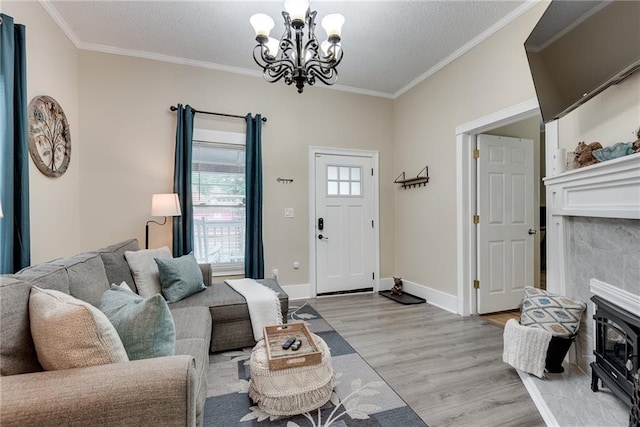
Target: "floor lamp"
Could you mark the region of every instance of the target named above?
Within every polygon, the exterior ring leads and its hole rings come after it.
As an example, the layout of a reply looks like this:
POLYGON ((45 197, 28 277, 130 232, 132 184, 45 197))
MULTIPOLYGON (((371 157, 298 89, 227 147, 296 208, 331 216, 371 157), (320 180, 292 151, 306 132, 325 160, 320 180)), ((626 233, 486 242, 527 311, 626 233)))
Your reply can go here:
POLYGON ((148 249, 149 243, 149 224, 154 223, 162 226, 166 224, 167 217, 172 216, 181 216, 181 210, 178 195, 174 193, 169 194, 153 194, 152 201, 151 216, 163 216, 165 220, 161 223, 153 220, 147 221, 145 228, 145 248, 148 249))

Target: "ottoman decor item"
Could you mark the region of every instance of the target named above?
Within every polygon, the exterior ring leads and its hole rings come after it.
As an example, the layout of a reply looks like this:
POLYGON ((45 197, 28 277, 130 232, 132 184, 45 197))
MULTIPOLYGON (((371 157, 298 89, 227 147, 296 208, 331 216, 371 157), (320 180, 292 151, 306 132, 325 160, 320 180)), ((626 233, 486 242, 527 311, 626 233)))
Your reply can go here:
POLYGON ((32 159, 37 168, 46 176, 54 178, 62 176, 67 170, 71 155, 71 143, 69 125, 63 110, 56 100, 48 96, 37 96, 30 101, 28 110, 29 118, 29 151, 32 159))
MULTIPOLYGON (((335 377, 331 362, 331 354, 324 340, 316 335, 309 333, 304 324, 300 324, 309 335, 314 347, 319 349, 321 359, 319 363, 284 369, 271 369, 267 346, 268 338, 258 342, 251 353, 250 364, 251 378, 249 382, 249 396, 258 406, 262 410, 270 415, 283 416, 302 414, 319 408, 328 402, 331 398, 335 382, 335 377)), ((304 355, 297 357, 305 360, 304 355)), ((309 351, 307 355, 315 353, 309 351)))
POLYGON ((316 345, 306 324, 302 323, 292 323, 284 325, 268 326, 264 326, 264 335, 266 343, 265 346, 267 354, 269 369, 275 370, 320 364, 322 360, 322 354, 316 345), (294 350, 290 347, 285 349, 283 345, 289 338, 301 341, 299 349, 294 350))

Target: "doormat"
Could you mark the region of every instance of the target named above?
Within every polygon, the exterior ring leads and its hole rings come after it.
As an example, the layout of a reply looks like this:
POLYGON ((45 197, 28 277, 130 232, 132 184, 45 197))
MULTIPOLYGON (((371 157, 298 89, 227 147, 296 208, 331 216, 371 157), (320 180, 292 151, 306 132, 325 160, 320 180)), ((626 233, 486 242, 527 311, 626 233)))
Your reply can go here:
POLYGON ((402 295, 396 295, 392 294, 390 290, 380 291, 379 295, 383 296, 400 303, 405 305, 414 304, 426 303, 425 299, 403 292, 402 295))

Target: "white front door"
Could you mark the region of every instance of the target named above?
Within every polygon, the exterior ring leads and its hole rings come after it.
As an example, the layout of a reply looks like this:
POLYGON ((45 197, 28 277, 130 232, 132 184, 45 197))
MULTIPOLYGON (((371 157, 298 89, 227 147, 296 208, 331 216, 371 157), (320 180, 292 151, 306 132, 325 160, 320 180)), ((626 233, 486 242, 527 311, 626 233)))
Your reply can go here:
POLYGON ((479 215, 478 234, 478 277, 479 281, 478 302, 478 314, 515 309, 522 301, 525 286, 533 286, 534 276, 534 201, 533 140, 486 135, 478 135, 478 184, 477 211, 479 215))
POLYGON ((374 285, 374 207, 372 167, 373 161, 371 157, 315 154, 315 207, 316 277, 317 295, 360 290, 372 290, 374 285))

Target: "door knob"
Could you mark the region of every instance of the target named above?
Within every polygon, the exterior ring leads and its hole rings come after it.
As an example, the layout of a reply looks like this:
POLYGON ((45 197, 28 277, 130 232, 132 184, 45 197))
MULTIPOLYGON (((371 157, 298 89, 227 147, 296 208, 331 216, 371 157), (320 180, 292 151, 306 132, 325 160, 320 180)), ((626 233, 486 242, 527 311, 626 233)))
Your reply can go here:
POLYGON ((529 229, 528 232, 529 235, 535 235, 537 232, 537 230, 533 229, 529 229))

